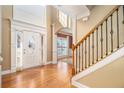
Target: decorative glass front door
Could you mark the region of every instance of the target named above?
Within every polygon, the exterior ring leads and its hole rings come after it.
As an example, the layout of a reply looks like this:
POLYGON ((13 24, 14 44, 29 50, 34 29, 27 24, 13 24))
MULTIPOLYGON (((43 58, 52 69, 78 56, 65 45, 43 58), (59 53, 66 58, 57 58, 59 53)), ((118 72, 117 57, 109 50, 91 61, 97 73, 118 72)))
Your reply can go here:
POLYGON ((23 34, 22 32, 18 32, 17 35, 17 68, 22 69, 24 68, 25 70, 25 68, 34 67, 42 64, 42 58, 43 54, 42 56, 43 52, 42 47, 43 46, 42 42, 41 38, 42 39, 40 34, 38 33, 33 32, 23 31, 23 34))

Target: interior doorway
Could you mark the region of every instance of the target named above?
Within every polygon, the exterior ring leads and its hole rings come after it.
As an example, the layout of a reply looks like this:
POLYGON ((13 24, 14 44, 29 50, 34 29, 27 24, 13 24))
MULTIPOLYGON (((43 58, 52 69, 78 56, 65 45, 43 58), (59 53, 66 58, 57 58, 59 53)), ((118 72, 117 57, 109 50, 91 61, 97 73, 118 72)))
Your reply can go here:
POLYGON ((57 33, 57 58, 58 62, 63 62, 70 63, 71 65, 72 61, 72 36, 70 35, 59 33, 57 33))

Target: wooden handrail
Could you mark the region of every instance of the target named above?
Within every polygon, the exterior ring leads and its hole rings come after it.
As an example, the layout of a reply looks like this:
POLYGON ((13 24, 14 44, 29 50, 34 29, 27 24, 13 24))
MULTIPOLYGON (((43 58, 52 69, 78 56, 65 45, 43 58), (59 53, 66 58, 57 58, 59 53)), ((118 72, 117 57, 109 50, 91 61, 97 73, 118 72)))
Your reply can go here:
MULTIPOLYGON (((100 22, 93 28, 75 45, 73 43, 72 48, 72 63, 73 61, 72 75, 74 75, 95 64, 112 53, 120 48, 121 44, 120 42, 119 42, 121 38, 119 38, 121 34, 120 35, 120 30, 119 26, 121 25, 120 20, 121 22, 124 18, 124 17, 121 19, 119 19, 120 16, 118 12, 120 8, 120 5, 118 5, 114 7, 100 22), (116 17, 115 19, 117 20, 116 23, 113 23, 113 15, 115 12, 116 17), (105 51, 102 49, 104 48, 103 46, 104 42, 106 44, 105 47, 105 51), (108 44, 108 38, 110 38, 110 44, 108 44), (113 35, 113 31, 115 31, 114 34, 116 34, 115 38, 113 35), (110 29, 108 29, 108 24, 110 24, 110 29), (116 45, 113 44, 114 41, 118 44, 116 45), (112 27, 114 26, 113 24, 117 25, 116 26, 116 28, 112 27), (104 25, 105 22, 105 29, 103 29, 104 25), (94 38, 96 41, 96 43, 94 43, 94 38), (110 21, 107 20, 110 18, 110 21), (110 47, 110 50, 107 48, 110 47), (104 30, 105 32, 103 35, 104 30), (103 36, 104 34, 105 36, 105 37, 103 36), (96 48, 96 50, 93 49, 96 48), (98 34, 99 32, 99 36, 98 34), (98 43, 99 41, 99 45, 98 43), (90 57, 91 56, 93 57, 90 57)), ((123 17, 124 15, 124 5, 123 7, 123 17)))
POLYGON ((121 6, 119 5, 118 5, 112 9, 100 22, 93 28, 90 30, 91 31, 87 33, 75 46, 74 44, 74 49, 84 41, 89 35, 93 33, 96 29, 97 28, 110 16, 113 15, 111 14, 115 12, 115 10, 116 10, 121 6))

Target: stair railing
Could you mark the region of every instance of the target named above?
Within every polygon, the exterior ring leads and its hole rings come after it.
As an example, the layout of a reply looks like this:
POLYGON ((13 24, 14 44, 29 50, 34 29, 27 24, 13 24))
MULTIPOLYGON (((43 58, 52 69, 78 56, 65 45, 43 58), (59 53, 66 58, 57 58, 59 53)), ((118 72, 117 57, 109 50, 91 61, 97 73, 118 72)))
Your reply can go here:
POLYGON ((104 17, 103 20, 102 20, 87 34, 75 45, 73 43, 72 50, 72 55, 73 67, 72 71, 73 75, 78 73, 82 71, 95 64, 104 58, 111 54, 115 51, 117 50, 124 45, 124 5, 122 6, 117 6, 104 17))

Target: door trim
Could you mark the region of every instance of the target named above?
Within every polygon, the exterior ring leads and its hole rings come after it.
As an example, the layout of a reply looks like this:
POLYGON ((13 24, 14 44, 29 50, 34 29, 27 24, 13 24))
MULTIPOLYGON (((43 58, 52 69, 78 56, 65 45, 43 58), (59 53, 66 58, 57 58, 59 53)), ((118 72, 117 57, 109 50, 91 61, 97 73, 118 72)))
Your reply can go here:
POLYGON ((43 36, 43 51, 44 49, 43 54, 43 59, 44 57, 43 62, 44 66, 47 62, 47 33, 46 28, 39 27, 28 24, 21 22, 13 21, 12 19, 11 23, 12 21, 11 30, 11 72, 16 72, 16 64, 15 66, 16 62, 16 59, 15 61, 16 58, 15 59, 16 52, 16 47, 15 49, 16 45, 16 40, 15 42, 16 38, 15 36, 16 36, 15 32, 16 34, 16 31, 29 31, 39 33, 41 33, 39 34, 43 36))

